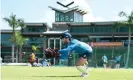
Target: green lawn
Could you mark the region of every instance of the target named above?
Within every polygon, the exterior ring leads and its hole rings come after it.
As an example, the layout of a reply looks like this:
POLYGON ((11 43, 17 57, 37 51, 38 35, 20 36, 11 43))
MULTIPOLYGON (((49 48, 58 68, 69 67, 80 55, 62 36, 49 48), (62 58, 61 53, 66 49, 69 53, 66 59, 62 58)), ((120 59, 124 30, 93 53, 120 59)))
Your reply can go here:
POLYGON ((74 67, 36 67, 20 66, 2 66, 1 68, 2 76, 1 74, 2 80, 133 80, 133 69, 105 69, 107 70, 100 68, 92 68, 90 72, 88 77, 80 77, 80 72, 74 67))

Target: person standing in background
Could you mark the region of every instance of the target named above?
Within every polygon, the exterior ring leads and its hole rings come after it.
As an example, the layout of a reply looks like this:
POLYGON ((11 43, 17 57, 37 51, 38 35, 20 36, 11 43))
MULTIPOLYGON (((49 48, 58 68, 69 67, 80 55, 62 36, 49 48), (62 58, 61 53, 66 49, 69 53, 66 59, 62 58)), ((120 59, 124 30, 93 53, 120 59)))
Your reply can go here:
POLYGON ((115 68, 118 68, 116 69, 120 68, 120 63, 122 55, 117 55, 119 56, 116 56, 115 60, 116 64, 115 68))
POLYGON ((103 66, 106 70, 107 66, 107 62, 108 64, 107 57, 104 53, 104 56, 102 58, 103 62, 103 66))

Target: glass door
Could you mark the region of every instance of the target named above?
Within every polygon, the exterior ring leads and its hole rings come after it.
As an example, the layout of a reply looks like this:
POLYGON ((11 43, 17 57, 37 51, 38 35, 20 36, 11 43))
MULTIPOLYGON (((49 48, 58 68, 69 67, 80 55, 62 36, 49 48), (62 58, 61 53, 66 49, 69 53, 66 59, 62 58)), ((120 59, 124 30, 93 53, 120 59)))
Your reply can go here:
MULTIPOLYGON (((62 47, 61 43, 61 39, 59 38, 49 38, 48 41, 48 48, 54 49, 58 48, 56 49, 61 49, 61 45, 62 47)), ((57 60, 54 58, 50 60, 52 64, 56 65, 54 64, 58 63, 58 60, 57 60)))

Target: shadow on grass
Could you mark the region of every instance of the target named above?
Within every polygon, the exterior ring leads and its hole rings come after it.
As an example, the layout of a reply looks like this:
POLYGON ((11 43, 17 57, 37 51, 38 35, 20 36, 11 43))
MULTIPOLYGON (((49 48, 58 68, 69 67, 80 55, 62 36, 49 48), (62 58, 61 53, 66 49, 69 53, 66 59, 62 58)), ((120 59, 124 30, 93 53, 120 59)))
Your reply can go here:
POLYGON ((34 77, 82 77, 78 75, 74 76, 31 76, 34 77))

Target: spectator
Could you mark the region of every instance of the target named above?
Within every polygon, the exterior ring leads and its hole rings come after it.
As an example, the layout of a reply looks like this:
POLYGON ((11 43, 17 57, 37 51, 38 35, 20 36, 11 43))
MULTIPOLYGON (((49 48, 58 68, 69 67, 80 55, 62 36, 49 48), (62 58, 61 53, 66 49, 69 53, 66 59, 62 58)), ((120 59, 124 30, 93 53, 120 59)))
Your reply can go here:
POLYGON ((36 58, 34 53, 33 52, 30 54, 29 61, 32 66, 34 66, 33 63, 35 62, 36 58))
POLYGON ((107 62, 108 64, 107 57, 104 53, 104 56, 102 58, 103 62, 103 66, 106 70, 107 66, 107 62))
POLYGON ((43 59, 42 67, 48 66, 49 68, 51 65, 50 61, 45 59, 44 61, 43 59))
POLYGON ((115 61, 116 63, 115 68, 120 68, 120 64, 121 58, 122 55, 118 55, 117 57, 116 55, 115 61))

